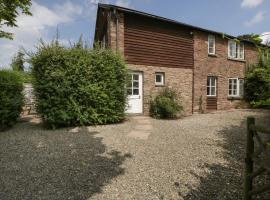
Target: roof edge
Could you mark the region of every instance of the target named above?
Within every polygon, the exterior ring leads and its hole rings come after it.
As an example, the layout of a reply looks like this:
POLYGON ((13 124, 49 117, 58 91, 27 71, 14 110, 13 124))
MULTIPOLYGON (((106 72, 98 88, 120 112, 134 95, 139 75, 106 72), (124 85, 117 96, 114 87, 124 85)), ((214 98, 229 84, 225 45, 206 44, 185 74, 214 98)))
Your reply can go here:
POLYGON ((183 23, 178 21, 163 17, 155 15, 140 11, 132 9, 119 6, 111 4, 108 4, 98 3, 98 8, 111 9, 117 9, 117 10, 125 12, 139 15, 143 16, 148 17, 166 22, 172 23, 174 24, 183 26, 191 28, 197 30, 214 34, 225 36, 232 39, 239 39, 240 41, 247 42, 252 44, 256 44, 255 43, 249 40, 245 40, 241 39, 238 37, 230 35, 225 33, 212 30, 196 26, 191 25, 186 23, 183 23))

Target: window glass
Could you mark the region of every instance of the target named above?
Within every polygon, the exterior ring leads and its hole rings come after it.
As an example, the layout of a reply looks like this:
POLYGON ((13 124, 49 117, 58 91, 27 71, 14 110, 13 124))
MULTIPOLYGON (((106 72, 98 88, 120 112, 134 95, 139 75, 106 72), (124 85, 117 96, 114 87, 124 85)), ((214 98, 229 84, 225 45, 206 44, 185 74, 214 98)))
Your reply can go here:
POLYGON ((233 78, 229 79, 229 96, 243 97, 244 93, 244 81, 245 80, 236 78, 233 78))
POLYGON ((133 95, 139 95, 139 89, 133 89, 133 95))
POLYGON ((139 80, 139 75, 137 74, 133 74, 133 80, 139 80))
POLYGON ((208 38, 208 54, 215 54, 215 36, 213 35, 209 35, 208 38))
POLYGON ((216 77, 210 76, 208 76, 207 79, 207 96, 216 96, 216 77))
POLYGON ((137 74, 131 74, 130 77, 129 83, 127 85, 127 94, 130 95, 139 95, 139 75, 137 74))
POLYGON ((164 73, 158 72, 159 73, 155 73, 155 84, 158 85, 164 85, 164 73))
POLYGON ((137 81, 133 81, 133 86, 134 88, 138 88, 139 86, 139 82, 137 81))
POLYGON ((244 59, 244 44, 242 43, 236 43, 236 41, 230 40, 228 43, 228 54, 229 58, 240 59, 244 59))

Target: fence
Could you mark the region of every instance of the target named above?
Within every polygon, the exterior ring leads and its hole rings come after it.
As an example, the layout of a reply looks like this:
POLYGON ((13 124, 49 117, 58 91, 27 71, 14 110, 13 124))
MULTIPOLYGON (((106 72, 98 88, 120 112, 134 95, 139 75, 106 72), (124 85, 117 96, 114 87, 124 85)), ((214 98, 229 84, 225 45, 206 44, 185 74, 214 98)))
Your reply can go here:
POLYGON ((270 131, 268 130, 263 129, 257 126, 255 126, 255 118, 251 117, 247 117, 247 143, 246 150, 245 171, 245 175, 244 190, 245 200, 252 200, 253 196, 267 191, 270 190, 270 183, 268 183, 262 186, 256 187, 254 186, 253 182, 254 178, 259 176, 260 175, 265 172, 270 174, 270 150, 265 141, 264 143, 261 136, 266 134, 270 135, 270 131), (258 150, 255 151, 255 142, 257 142, 258 150), (254 163, 258 166, 256 170, 254 170, 254 163))

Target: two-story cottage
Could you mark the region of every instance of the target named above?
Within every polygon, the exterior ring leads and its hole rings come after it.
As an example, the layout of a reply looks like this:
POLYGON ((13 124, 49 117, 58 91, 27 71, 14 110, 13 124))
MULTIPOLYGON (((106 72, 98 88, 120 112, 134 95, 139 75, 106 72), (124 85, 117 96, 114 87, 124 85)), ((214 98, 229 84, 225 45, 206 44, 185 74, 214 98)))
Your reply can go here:
POLYGON ((134 10, 107 4, 99 4, 97 14, 95 37, 95 42, 101 42, 103 46, 118 52, 124 57, 130 71, 131 77, 131 82, 128 86, 128 105, 127 112, 149 114, 149 99, 154 96, 165 86, 173 87, 181 96, 186 115, 201 110, 208 111, 234 108, 237 102, 241 101, 243 95, 244 73, 247 65, 256 62, 257 56, 255 45, 248 41, 235 42, 235 37, 218 32, 193 26, 168 19, 134 10))

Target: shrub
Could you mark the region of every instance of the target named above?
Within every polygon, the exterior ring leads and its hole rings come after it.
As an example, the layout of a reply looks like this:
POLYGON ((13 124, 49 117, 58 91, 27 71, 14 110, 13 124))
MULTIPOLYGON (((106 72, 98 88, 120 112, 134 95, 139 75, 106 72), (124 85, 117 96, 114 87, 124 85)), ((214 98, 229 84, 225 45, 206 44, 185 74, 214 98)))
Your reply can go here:
POLYGON ((20 114, 23 104, 24 97, 22 93, 23 87, 23 86, 20 75, 16 72, 4 70, 0 70, 0 89, 1 87, 0 94, 0 130, 3 130, 13 125, 16 121, 20 114))
POLYGON ((33 84, 36 97, 36 109, 46 123, 52 128, 64 126, 115 123, 124 119, 126 95, 125 87, 127 72, 123 61, 120 56, 115 54, 111 50, 99 49, 91 50, 78 45, 68 48, 61 47, 58 43, 52 43, 48 45, 43 44, 39 47, 37 52, 32 56, 31 60, 33 75, 33 84))
POLYGON ((177 97, 176 91, 166 88, 150 102, 150 115, 155 118, 170 119, 177 118, 178 114, 183 110, 183 108, 180 103, 177 97))
POLYGON ((270 75, 269 77, 270 71, 270 60, 261 57, 257 65, 254 66, 252 70, 248 72, 246 76, 245 87, 245 97, 248 101, 252 107, 258 108, 263 107, 270 107, 270 75))

